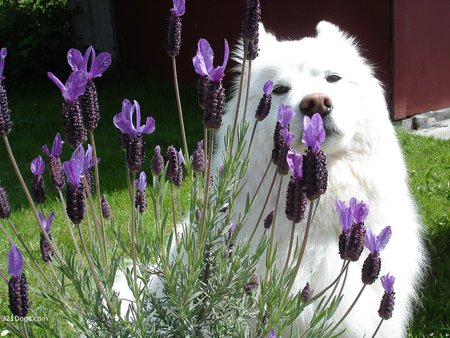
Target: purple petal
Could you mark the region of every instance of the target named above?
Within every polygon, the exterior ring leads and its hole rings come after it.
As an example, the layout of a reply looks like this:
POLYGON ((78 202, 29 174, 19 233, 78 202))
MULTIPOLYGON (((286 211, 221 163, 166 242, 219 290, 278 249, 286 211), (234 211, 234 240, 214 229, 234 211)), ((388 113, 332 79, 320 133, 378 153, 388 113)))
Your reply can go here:
POLYGON ((43 226, 46 221, 45 217, 43 213, 39 211, 38 213, 38 217, 39 217, 41 224, 42 222, 43 226))
POLYGON ((179 16, 183 16, 185 13, 185 0, 173 0, 173 6, 174 6, 171 10, 172 15, 179 16))
POLYGON ((41 175, 44 173, 45 169, 45 164, 41 156, 40 155, 33 160, 32 160, 30 168, 32 173, 35 175, 41 175))
POLYGON ((369 206, 366 204, 362 202, 355 204, 354 213, 354 221, 357 223, 364 223, 368 215, 369 211, 369 206))
POLYGON ((303 120, 304 129, 302 138, 302 142, 308 147, 310 147, 314 151, 320 150, 320 145, 324 142, 325 138, 325 131, 323 127, 323 122, 320 114, 315 113, 311 119, 307 116, 304 116, 304 122, 303 120))
POLYGON ((197 52, 197 53, 193 58, 192 60, 195 72, 199 75, 202 76, 207 76, 208 74, 208 73, 203 56, 197 52))
POLYGON ((71 156, 71 160, 75 160, 79 165, 81 169, 82 168, 84 164, 85 152, 82 144, 80 144, 73 152, 71 156))
POLYGON ((94 160, 92 150, 92 146, 89 144, 88 143, 87 149, 84 156, 83 165, 83 169, 82 174, 85 174, 88 170, 94 166, 94 160))
POLYGON ((377 239, 376 237, 368 227, 366 228, 365 243, 365 247, 369 249, 371 253, 375 253, 380 251, 379 250, 377 243, 377 239))
POLYGON ((132 104, 128 99, 124 99, 122 102, 122 111, 128 118, 129 119, 131 118, 131 114, 132 104))
POLYGON ((65 86, 62 83, 53 73, 49 72, 48 71, 47 75, 56 85, 60 90, 63 96, 64 97, 65 97, 67 90, 65 86))
POLYGON ((276 333, 275 329, 272 328, 269 333, 268 337, 266 338, 276 338, 276 333))
POLYGON ((78 186, 78 185, 81 181, 81 172, 79 164, 76 160, 72 159, 72 160, 64 162, 63 164, 64 172, 66 173, 67 179, 73 186, 78 186))
POLYGON ((353 223, 353 213, 351 209, 346 207, 345 208, 340 210, 339 214, 339 218, 341 226, 344 232, 344 233, 348 233, 350 230, 353 223))
POLYGON ((325 141, 326 136, 324 127, 323 126, 323 120, 320 114, 316 113, 312 116, 311 120, 313 127, 315 137, 318 143, 321 144, 325 141))
POLYGON ((88 74, 90 80, 97 77, 101 77, 103 73, 107 70, 110 65, 112 61, 111 56, 111 54, 107 52, 103 52, 98 55, 92 62, 90 70, 88 74))
POLYGON ((273 81, 269 80, 267 81, 266 81, 263 87, 264 94, 268 96, 269 95, 271 95, 273 88, 273 81))
POLYGON ((65 96, 63 93, 64 99, 65 97, 66 102, 72 102, 74 101, 85 92, 87 81, 87 76, 85 72, 79 70, 71 73, 68 79, 65 84, 67 90, 65 96))
POLYGON ((198 45, 197 54, 201 55, 202 59, 203 57, 204 65, 206 70, 206 74, 210 74, 210 73, 213 69, 213 65, 214 53, 208 41, 207 40, 203 38, 199 40, 198 45))
POLYGON ((291 121, 295 113, 291 108, 289 105, 287 105, 281 104, 278 111, 278 115, 277 117, 282 127, 286 127, 291 121))
POLYGON ((11 275, 16 279, 20 278, 20 277, 22 273, 24 264, 23 257, 23 256, 20 250, 17 246, 13 245, 12 245, 8 254, 8 273, 11 275))
POLYGON ((48 145, 43 145, 41 148, 42 152, 48 156, 49 156, 50 158, 51 154, 47 146, 48 145))
POLYGON ((7 49, 3 47, 0 51, 0 83, 4 78, 3 73, 4 69, 5 57, 6 59, 7 53, 7 49))
POLYGON ((146 122, 144 126, 141 126, 141 133, 151 134, 152 133, 155 131, 155 121, 153 117, 147 117, 146 122))
POLYGON ((345 201, 337 200, 336 200, 335 204, 335 208, 338 213, 341 213, 346 207, 345 201))
POLYGON ((85 65, 83 56, 79 50, 73 48, 68 51, 67 56, 67 60, 72 70, 75 71, 79 70, 86 71, 86 63, 85 65))
POLYGON ((182 153, 180 149, 177 154, 178 160, 179 165, 182 165, 184 162, 184 158, 182 153))
POLYGON ((288 129, 284 127, 284 128, 281 129, 280 133, 283 139, 284 143, 288 146, 290 146, 295 139, 295 135, 288 130, 288 129))
POLYGON ((146 176, 145 172, 142 171, 140 174, 137 186, 140 191, 144 191, 146 189, 147 183, 146 176))
POLYGON ((229 45, 226 39, 224 39, 224 54, 222 66, 223 70, 226 68, 229 57, 229 45))
POLYGON ((56 214, 52 211, 49 216, 47 220, 47 224, 45 229, 48 233, 51 229, 52 223, 55 215, 56 214))
POLYGON ((126 114, 121 112, 121 113, 116 114, 113 118, 113 124, 123 133, 129 134, 130 133, 129 126, 129 118, 128 120, 126 114))
POLYGON ((302 155, 299 153, 295 151, 289 151, 287 157, 287 162, 291 171, 292 171, 294 177, 302 177, 302 155))
POLYGON ((65 143, 61 140, 61 136, 60 133, 57 133, 54 139, 51 154, 52 157, 58 157, 61 155, 63 143, 65 143))
POLYGON ((377 237, 376 239, 378 248, 378 251, 381 252, 386 246, 387 245, 392 234, 392 231, 390 226, 387 226, 387 227, 383 229, 377 237))
POLYGON ((393 286, 395 281, 395 277, 394 276, 390 276, 389 273, 385 275, 380 277, 380 280, 384 289, 387 293, 393 293, 394 291, 394 290, 393 286))

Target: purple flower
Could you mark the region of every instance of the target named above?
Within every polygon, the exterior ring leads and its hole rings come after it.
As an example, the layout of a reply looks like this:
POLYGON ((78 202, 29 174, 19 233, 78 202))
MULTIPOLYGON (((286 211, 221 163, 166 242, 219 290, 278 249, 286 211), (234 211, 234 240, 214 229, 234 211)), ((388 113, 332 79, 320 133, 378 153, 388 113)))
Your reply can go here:
MULTIPOLYGON (((87 171, 95 165, 93 156, 92 155, 92 148, 89 144, 85 153, 83 146, 79 145, 74 151, 72 155, 70 161, 63 162, 63 167, 67 177, 67 179, 72 185, 77 186, 81 181, 81 179, 87 171)), ((97 159, 97 163, 100 161, 97 159)))
POLYGON ((390 276, 389 273, 385 275, 380 277, 380 280, 384 289, 386 293, 392 294, 394 291, 394 290, 393 286, 395 281, 395 277, 391 275, 390 276))
POLYGON ((19 248, 13 244, 12 245, 8 254, 8 273, 14 277, 15 279, 19 279, 22 274, 23 269, 24 265, 23 256, 19 248))
POLYGON ((146 176, 145 172, 142 171, 139 176, 139 179, 135 181, 135 183, 139 191, 143 192, 146 188, 147 184, 146 176))
POLYGON ((354 205, 354 213, 353 217, 355 222, 358 223, 363 223, 366 219, 369 212, 369 206, 361 201, 358 204, 354 198, 351 200, 351 204, 354 205))
POLYGON ((140 107, 139 103, 135 100, 132 106, 129 100, 124 100, 122 104, 122 111, 114 116, 113 121, 114 125, 123 133, 128 134, 135 136, 139 134, 150 134, 154 132, 155 128, 155 120, 151 117, 147 117, 145 125, 140 125, 141 121, 141 116, 140 107), (134 112, 136 113, 135 126, 132 120, 134 112))
POLYGON ((269 80, 267 81, 266 81, 263 87, 264 94, 267 95, 271 95, 273 88, 273 81, 269 80))
POLYGON ((62 147, 64 142, 62 141, 60 133, 57 133, 54 139, 52 148, 50 152, 46 144, 42 146, 42 151, 51 158, 54 157, 58 157, 60 156, 62 151, 62 147))
POLYGON ((55 75, 50 72, 47 73, 48 77, 52 80, 61 91, 62 95, 64 99, 67 103, 75 102, 78 98, 80 96, 85 92, 87 81, 87 75, 82 71, 78 70, 72 72, 64 86, 62 83, 55 75))
POLYGON ((285 127, 281 129, 280 133, 284 142, 284 144, 289 147, 290 147, 292 143, 295 139, 295 135, 289 131, 290 130, 285 127))
POLYGON ((45 168, 45 164, 41 156, 40 155, 33 160, 32 160, 30 168, 32 173, 35 175, 42 175, 44 172, 45 168))
POLYGON ((287 162, 291 171, 292 171, 294 177, 302 177, 302 155, 299 153, 295 151, 289 151, 287 157, 287 162))
POLYGON ((340 223, 344 233, 348 234, 350 230, 353 223, 353 212, 351 208, 352 207, 346 207, 346 205, 344 201, 336 201, 335 208, 336 206, 336 211, 338 212, 339 216, 340 223))
POLYGON ((269 333, 268 337, 266 338, 276 338, 276 336, 277 338, 276 333, 275 329, 272 328, 269 333))
POLYGON ((289 105, 280 104, 278 112, 278 117, 277 117, 282 127, 284 127, 288 126, 292 119, 295 114, 295 113, 291 108, 289 105))
POLYGON ((54 212, 51 212, 47 220, 42 212, 39 212, 39 218, 44 228, 47 232, 50 232, 52 223, 54 218, 55 214, 54 212))
POLYGON ((3 75, 5 59, 7 55, 7 49, 3 47, 0 51, 0 84, 5 77, 3 75))
POLYGON ((171 14, 178 17, 183 16, 185 13, 185 0, 173 0, 173 8, 170 9, 171 14))
POLYGON ((233 235, 237 229, 238 227, 239 226, 235 223, 231 222, 229 225, 228 233, 228 237, 227 240, 230 240, 233 235))
POLYGON ((178 152, 178 154, 177 152, 179 166, 183 166, 182 165, 184 162, 184 158, 182 153, 180 149, 178 152))
POLYGON ((324 130, 322 117, 317 113, 312 116, 312 118, 305 116, 303 121, 304 129, 302 141, 306 146, 311 148, 312 150, 316 151, 320 150, 320 146, 325 140, 326 135, 324 130))
POLYGON ((390 238, 392 233, 391 228, 389 225, 382 230, 378 236, 374 235, 369 228, 366 229, 365 246, 370 250, 372 254, 375 254, 381 252, 386 246, 389 241, 390 238))
POLYGON ((266 230, 270 229, 271 226, 273 222, 274 215, 275 209, 271 209, 264 220, 264 227, 266 230))
POLYGON ((214 53, 210 45, 207 40, 203 38, 199 40, 198 45, 197 54, 193 58, 193 62, 194 68, 197 74, 201 76, 208 76, 212 82, 219 82, 223 79, 225 70, 228 60, 229 52, 229 48, 227 40, 224 40, 224 57, 223 64, 215 68, 213 67, 214 53))
POLYGON ((67 58, 68 62, 73 71, 81 70, 86 74, 88 82, 92 80, 97 77, 101 77, 102 75, 110 65, 112 60, 110 53, 106 52, 100 53, 97 57, 94 48, 90 45, 83 56, 79 50, 73 48, 68 51, 67 58), (90 55, 91 59, 90 69, 88 73, 87 67, 90 55))

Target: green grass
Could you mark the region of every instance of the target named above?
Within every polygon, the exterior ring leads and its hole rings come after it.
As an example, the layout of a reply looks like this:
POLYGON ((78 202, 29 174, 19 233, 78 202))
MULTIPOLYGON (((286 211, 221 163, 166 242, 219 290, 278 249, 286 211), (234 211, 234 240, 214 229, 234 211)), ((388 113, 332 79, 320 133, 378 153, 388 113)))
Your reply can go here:
MULTIPOLYGON (((427 230, 427 245, 430 255, 430 265, 421 297, 422 305, 416 309, 410 332, 410 337, 428 337, 433 333, 437 337, 450 333, 450 289, 447 284, 450 277, 449 239, 450 234, 449 217, 450 204, 449 199, 449 141, 441 141, 417 136, 398 130, 409 168, 411 190, 417 200, 422 218, 427 230)), ((164 153, 168 145, 174 144, 178 149, 181 145, 178 119, 173 89, 170 83, 152 77, 115 74, 96 80, 102 115, 99 126, 95 133, 98 154, 101 159, 100 167, 102 192, 106 193, 114 211, 127 207, 128 202, 124 168, 124 153, 119 149, 118 132, 112 123, 112 118, 121 108, 121 102, 124 98, 135 99, 140 102, 143 116, 152 115, 156 120, 156 132, 146 137, 147 147, 147 161, 144 168, 149 174, 149 160, 156 145, 160 145, 164 153)), ((49 80, 45 79, 40 83, 32 83, 15 88, 9 88, 7 79, 4 83, 7 87, 14 126, 9 138, 18 162, 27 183, 32 178, 29 169, 30 161, 38 155, 42 144, 50 145, 56 132, 61 130, 61 98, 57 89, 49 80)), ((32 250, 39 258, 38 230, 13 172, 3 144, 0 147, 0 182, 8 191, 13 209, 12 220, 24 236, 27 243, 31 243, 32 250)), ((196 90, 193 86, 180 88, 190 151, 194 148, 196 141, 202 138, 201 112, 197 105, 196 90)), ((47 180, 48 201, 45 210, 54 210, 58 213, 52 231, 58 242, 70 245, 70 238, 57 200, 47 180)), ((0 315, 9 315, 6 284, 0 282, 0 315)), ((6 256, 9 246, 2 233, 0 239, 0 270, 6 273, 6 256)), ((128 224, 127 216, 118 212, 114 214, 117 226, 128 224)), ((33 306, 38 306, 41 301, 32 291, 33 306)), ((62 158, 67 159, 71 152, 66 146, 62 158)), ((7 223, 2 220, 2 224, 8 228, 7 223)), ((0 332, 3 325, 0 321, 0 332)))

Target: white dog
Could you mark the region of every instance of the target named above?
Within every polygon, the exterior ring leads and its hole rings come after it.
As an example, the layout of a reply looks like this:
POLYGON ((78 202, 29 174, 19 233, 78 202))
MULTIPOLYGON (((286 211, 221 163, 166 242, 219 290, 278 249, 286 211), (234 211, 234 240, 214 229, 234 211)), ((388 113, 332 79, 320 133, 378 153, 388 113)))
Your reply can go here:
MULTIPOLYGON (((325 105, 328 109, 324 115, 324 126, 328 137, 322 147, 327 157, 327 166, 329 175, 327 191, 321 198, 300 271, 295 282, 293 292, 298 291, 308 282, 317 293, 330 283, 339 273, 342 263, 338 253, 338 239, 341 229, 335 207, 335 200, 348 200, 353 197, 368 204, 371 210, 365 223, 376 235, 389 224, 392 228, 392 236, 386 248, 381 254, 381 275, 389 273, 396 277, 394 286, 396 294, 395 306, 392 318, 384 322, 377 337, 404 337, 411 316, 412 306, 425 262, 424 250, 421 239, 422 227, 418 218, 416 207, 408 191, 407 174, 401 150, 390 121, 382 86, 374 76, 372 68, 360 54, 354 40, 333 24, 323 21, 318 24, 316 36, 294 41, 279 41, 260 25, 260 54, 252 63, 251 85, 247 117, 252 127, 254 119, 253 115, 263 92, 263 85, 268 79, 274 82, 272 109, 267 119, 258 124, 244 190, 236 204, 236 215, 243 211, 238 206, 244 206, 247 192, 252 196, 270 159, 273 146, 273 133, 277 117, 277 109, 281 103, 290 105, 296 114, 289 129, 296 134, 294 149, 302 151, 301 143, 303 114, 301 108, 325 105)), ((371 336, 380 320, 377 310, 384 291, 378 279, 372 286, 366 288, 356 306, 343 324, 346 337, 371 336)), ((350 265, 343 301, 333 320, 338 321, 350 305, 361 287, 361 266, 368 253, 366 248, 359 261, 350 265)), ((285 177, 274 239, 278 241, 278 265, 282 268, 287 255, 291 224, 284 215, 284 201, 287 181, 285 177)), ((249 236, 258 217, 273 174, 266 179, 250 212, 249 219, 239 236, 249 236)), ((228 126, 232 125, 236 103, 235 97, 228 104, 228 111, 224 117, 224 124, 218 132, 218 147, 215 160, 218 167, 223 147, 222 140, 228 126)), ((314 309, 308 306, 295 324, 301 327, 307 327, 314 309)), ((262 224, 253 240, 255 248, 264 230, 262 224)), ((266 209, 266 213, 275 205, 275 190, 266 209)), ((265 271, 264 258, 258 267, 257 273, 263 275, 265 271)), ((301 239, 304 229, 304 222, 298 225, 297 231, 301 239)))

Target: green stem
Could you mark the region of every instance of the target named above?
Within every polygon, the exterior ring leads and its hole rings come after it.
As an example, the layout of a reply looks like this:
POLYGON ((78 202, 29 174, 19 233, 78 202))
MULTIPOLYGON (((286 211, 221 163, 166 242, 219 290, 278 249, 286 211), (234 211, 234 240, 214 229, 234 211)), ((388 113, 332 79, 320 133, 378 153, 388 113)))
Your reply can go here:
MULTIPOLYGON (((250 141, 249 143, 246 157, 248 158, 250 153, 251 148, 253 143, 253 141, 257 126, 259 121, 255 119, 254 124, 251 135, 250 141)), ((270 162, 269 163, 270 165, 270 162)))
POLYGON ((381 319, 376 329, 371 337, 372 338, 374 338, 378 332, 384 320, 385 319, 381 319))
POLYGON ((271 230, 269 245, 268 252, 268 257, 271 257, 273 245, 273 243, 275 235, 276 222, 278 209, 279 201, 281 193, 282 184, 284 176, 281 176, 277 193, 275 205, 275 208, 271 230))
POLYGON ((187 145, 185 129, 183 115, 181 102, 180 97, 178 81, 177 76, 177 72, 176 59, 174 55, 172 58, 172 62, 173 78, 175 90, 176 100, 178 110, 180 127, 181 128, 182 138, 184 150, 184 154, 185 158, 189 159, 188 147, 187 145))

